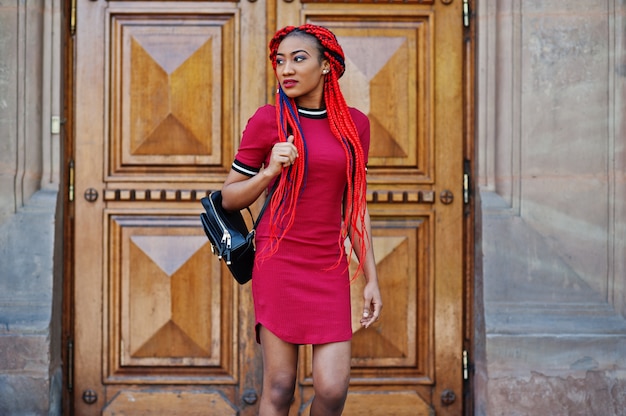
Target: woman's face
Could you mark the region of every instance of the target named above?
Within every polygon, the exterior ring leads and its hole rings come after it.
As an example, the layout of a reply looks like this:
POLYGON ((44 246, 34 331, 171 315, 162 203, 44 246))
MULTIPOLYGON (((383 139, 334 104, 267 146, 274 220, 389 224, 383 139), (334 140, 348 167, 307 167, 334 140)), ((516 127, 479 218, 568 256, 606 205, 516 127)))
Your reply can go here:
POLYGON ((323 100, 324 72, 330 67, 326 59, 320 59, 320 53, 315 40, 307 36, 288 36, 279 45, 276 57, 276 72, 278 80, 283 90, 288 97, 295 99, 297 105, 306 108, 321 108, 323 100))

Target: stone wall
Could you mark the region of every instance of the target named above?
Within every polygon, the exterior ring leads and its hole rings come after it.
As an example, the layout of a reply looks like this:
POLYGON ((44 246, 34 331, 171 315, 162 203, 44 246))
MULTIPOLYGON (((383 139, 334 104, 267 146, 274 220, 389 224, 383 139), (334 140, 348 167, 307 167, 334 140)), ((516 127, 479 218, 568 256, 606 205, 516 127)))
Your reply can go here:
POLYGON ((61 324, 62 260, 60 254, 62 231, 58 195, 60 156, 59 135, 50 131, 51 115, 60 113, 60 0, 14 0, 0 2, 0 122, 0 415, 56 415, 61 413, 62 370, 61 365, 61 324))
POLYGON ((626 212, 626 132, 624 118, 626 114, 626 6, 624 1, 594 0, 559 1, 555 0, 478 0, 478 137, 480 202, 479 265, 476 280, 485 316, 477 318, 477 413, 493 415, 621 415, 626 407, 626 212))
POLYGON ((60 298, 57 294, 53 305, 53 295, 61 292, 60 272, 53 278, 56 212, 57 192, 52 190, 43 190, 34 194, 27 204, 0 227, 0 415, 51 415, 60 414, 61 404, 61 317, 60 298))
POLYGON ((0 189, 9 191, 0 193, 0 223, 16 212, 40 186, 42 175, 42 146, 41 133, 42 123, 43 61, 43 2, 39 0, 23 1, 0 2, 0 25, 2 32, 0 39, 0 54, 3 58, 0 62, 0 114, 0 130, 2 137, 0 141, 0 189))

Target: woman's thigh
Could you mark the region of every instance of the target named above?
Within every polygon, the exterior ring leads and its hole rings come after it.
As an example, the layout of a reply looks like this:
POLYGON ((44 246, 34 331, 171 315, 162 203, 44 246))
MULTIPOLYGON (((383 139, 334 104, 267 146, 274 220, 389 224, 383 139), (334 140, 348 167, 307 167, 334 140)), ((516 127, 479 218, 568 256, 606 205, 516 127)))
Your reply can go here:
POLYGON ((262 326, 259 328, 259 332, 262 349, 263 359, 264 379, 268 381, 279 379, 282 383, 288 380, 295 380, 297 372, 298 346, 284 341, 279 338, 266 328, 262 326))
POLYGON ((341 342, 317 345, 313 345, 313 375, 314 385, 316 389, 337 389, 337 391, 347 390, 350 378, 351 360, 351 341, 341 342))

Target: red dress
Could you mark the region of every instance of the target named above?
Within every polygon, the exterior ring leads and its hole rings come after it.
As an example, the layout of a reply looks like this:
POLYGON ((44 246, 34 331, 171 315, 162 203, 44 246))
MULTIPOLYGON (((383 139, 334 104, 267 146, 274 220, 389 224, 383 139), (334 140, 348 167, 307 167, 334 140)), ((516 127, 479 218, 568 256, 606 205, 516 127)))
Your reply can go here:
MULTIPOLYGON (((350 340, 352 336, 349 273, 345 255, 339 265, 333 268, 340 256, 339 236, 341 227, 341 211, 343 194, 346 184, 346 157, 342 146, 332 134, 324 111, 299 109, 300 121, 307 148, 307 174, 302 192, 296 208, 296 217, 291 228, 284 237, 274 255, 260 260, 258 255, 253 271, 252 286, 257 328, 261 324, 284 341, 295 344, 320 344, 350 340)), ((250 176, 258 173, 263 162, 268 164, 271 148, 279 140, 274 106, 267 105, 258 109, 248 122, 232 169, 250 176)), ((369 121, 363 113, 350 107, 350 113, 358 130, 365 156, 369 150, 370 130, 369 121)), ((257 228, 256 239, 257 253, 262 253, 268 241, 268 219, 271 215, 267 211, 257 228)))

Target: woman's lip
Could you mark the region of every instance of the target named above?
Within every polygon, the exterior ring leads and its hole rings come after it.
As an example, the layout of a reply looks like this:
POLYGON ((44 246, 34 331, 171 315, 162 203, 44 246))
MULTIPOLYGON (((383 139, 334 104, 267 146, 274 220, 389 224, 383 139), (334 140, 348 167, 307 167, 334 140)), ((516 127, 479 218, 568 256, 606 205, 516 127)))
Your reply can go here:
POLYGON ((283 87, 285 88, 289 88, 295 86, 297 82, 294 80, 284 80, 283 83, 283 87))

